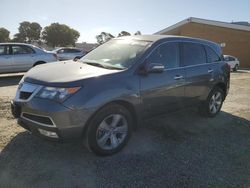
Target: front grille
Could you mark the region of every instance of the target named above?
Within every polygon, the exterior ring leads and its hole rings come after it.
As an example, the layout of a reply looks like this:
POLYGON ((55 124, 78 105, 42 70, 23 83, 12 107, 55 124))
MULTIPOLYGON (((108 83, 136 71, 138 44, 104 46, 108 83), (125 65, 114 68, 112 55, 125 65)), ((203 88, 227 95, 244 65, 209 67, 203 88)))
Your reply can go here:
POLYGON ((32 94, 33 93, 21 91, 19 97, 20 99, 27 100, 32 94))
POLYGON ((54 125, 52 121, 49 117, 40 116, 26 113, 24 113, 21 115, 25 118, 36 122, 39 123, 52 126, 54 125))

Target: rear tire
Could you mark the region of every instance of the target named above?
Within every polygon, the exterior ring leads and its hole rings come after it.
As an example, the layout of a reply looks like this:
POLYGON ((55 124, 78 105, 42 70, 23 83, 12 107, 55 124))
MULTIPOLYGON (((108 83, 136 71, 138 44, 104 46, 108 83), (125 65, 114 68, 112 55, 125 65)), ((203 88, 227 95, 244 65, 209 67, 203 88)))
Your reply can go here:
POLYGON ((219 87, 215 87, 210 93, 206 100, 201 106, 200 111, 201 109, 202 114, 208 117, 215 117, 220 111, 223 104, 224 98, 225 98, 225 94, 223 90, 219 87))
POLYGON ((127 143, 132 133, 133 119, 130 112, 124 107, 118 104, 113 104, 105 107, 98 111, 90 121, 88 127, 86 134, 86 144, 89 149, 97 155, 102 156, 106 156, 114 154, 120 151, 127 143))

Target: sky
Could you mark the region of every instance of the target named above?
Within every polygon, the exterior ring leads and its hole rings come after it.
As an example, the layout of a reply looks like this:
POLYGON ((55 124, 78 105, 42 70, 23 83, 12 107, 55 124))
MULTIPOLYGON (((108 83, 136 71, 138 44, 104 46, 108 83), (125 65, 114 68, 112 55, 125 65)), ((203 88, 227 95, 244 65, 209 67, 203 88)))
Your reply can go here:
POLYGON ((246 21, 250 22, 250 0, 209 0, 205 1, 199 0, 104 0, 31 0, 0 0, 1 11, 0 18, 0 27, 4 27, 10 31, 12 36, 18 32, 19 23, 23 21, 37 22, 43 27, 50 25, 52 23, 56 22, 67 25, 79 31, 81 35, 77 42, 96 42, 95 36, 103 31, 108 32, 116 36, 120 31, 124 30, 133 34, 134 33, 139 30, 143 34, 152 34, 185 19, 189 17, 196 17, 206 19, 229 22, 234 21, 246 21))

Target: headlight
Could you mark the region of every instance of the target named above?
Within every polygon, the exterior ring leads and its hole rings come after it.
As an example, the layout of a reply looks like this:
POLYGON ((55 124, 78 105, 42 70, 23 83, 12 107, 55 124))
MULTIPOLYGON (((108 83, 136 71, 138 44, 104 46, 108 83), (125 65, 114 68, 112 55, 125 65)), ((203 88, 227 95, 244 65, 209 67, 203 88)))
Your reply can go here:
POLYGON ((69 97, 75 93, 80 89, 80 87, 64 88, 48 87, 43 87, 39 93, 38 91, 37 97, 47 99, 54 100, 59 102, 63 102, 64 101, 69 97))

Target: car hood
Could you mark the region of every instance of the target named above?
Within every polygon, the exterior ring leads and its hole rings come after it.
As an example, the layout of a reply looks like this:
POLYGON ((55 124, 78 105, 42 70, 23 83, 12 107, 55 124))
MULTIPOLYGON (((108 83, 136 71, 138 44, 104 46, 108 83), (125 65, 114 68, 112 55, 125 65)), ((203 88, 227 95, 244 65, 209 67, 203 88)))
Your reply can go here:
POLYGON ((70 60, 71 61, 58 62, 50 63, 39 65, 29 70, 24 77, 23 80, 28 82, 45 85, 67 85, 67 83, 75 83, 78 85, 81 80, 94 77, 98 77, 104 75, 120 72, 122 70, 113 70, 97 67, 83 63, 70 60))

